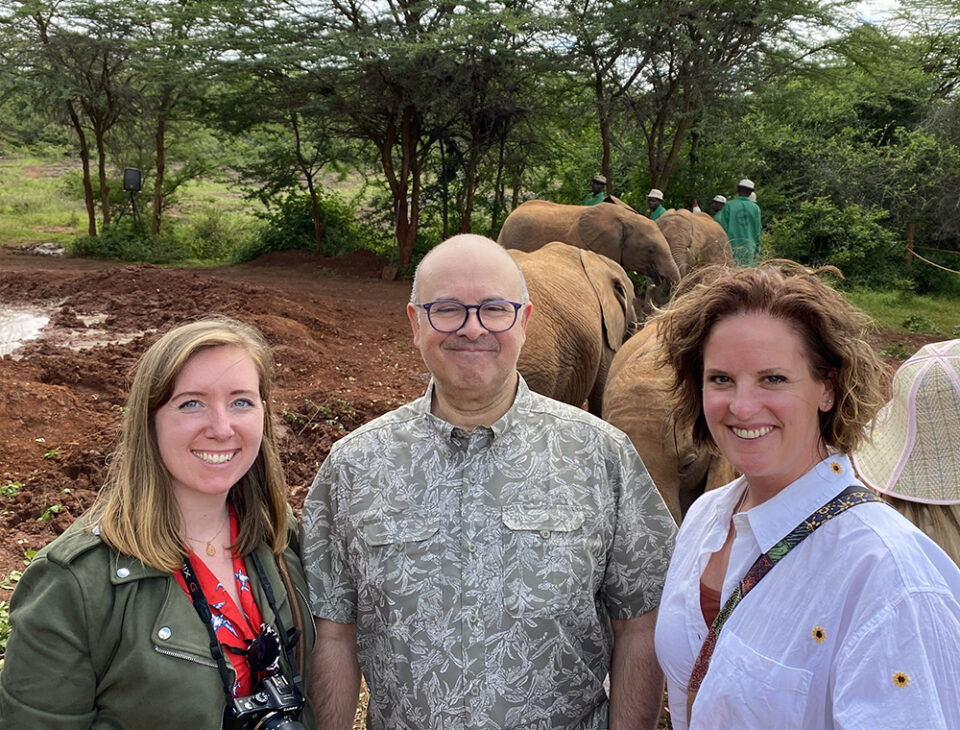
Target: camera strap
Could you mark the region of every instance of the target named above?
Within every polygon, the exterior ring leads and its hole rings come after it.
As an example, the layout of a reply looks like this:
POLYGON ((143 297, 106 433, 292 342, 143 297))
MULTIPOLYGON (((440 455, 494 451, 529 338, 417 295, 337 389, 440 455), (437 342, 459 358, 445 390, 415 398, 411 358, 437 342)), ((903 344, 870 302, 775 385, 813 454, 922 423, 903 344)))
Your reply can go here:
MULTIPOLYGON (((250 555, 276 622, 276 626, 280 639, 281 649, 292 674, 294 685, 303 694, 304 688, 299 666, 295 660, 291 649, 296 645, 302 630, 296 626, 288 632, 285 628, 276 605, 271 585, 265 573, 263 566, 257 553, 253 551, 250 555)), ((290 595, 288 590, 288 600, 291 604, 292 615, 296 616, 296 607, 297 595, 290 595)), ((283 557, 279 555, 278 560, 282 561, 283 557)))
POLYGON ((184 556, 184 565, 182 573, 193 604, 206 628, 210 639, 210 647, 211 655, 217 663, 218 670, 222 680, 228 704, 232 698, 232 684, 229 671, 227 667, 222 648, 213 627, 212 612, 200 586, 189 557, 184 556))

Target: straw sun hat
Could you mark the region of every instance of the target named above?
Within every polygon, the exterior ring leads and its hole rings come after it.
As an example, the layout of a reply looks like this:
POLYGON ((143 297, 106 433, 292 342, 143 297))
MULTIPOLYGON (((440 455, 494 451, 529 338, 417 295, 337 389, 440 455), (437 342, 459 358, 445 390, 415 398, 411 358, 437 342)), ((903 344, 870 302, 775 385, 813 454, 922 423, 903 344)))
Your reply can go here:
POLYGON ((878 413, 871 438, 853 455, 854 467, 864 482, 881 492, 910 501, 933 504, 960 503, 960 339, 927 345, 902 364, 894 376, 893 397, 878 413))

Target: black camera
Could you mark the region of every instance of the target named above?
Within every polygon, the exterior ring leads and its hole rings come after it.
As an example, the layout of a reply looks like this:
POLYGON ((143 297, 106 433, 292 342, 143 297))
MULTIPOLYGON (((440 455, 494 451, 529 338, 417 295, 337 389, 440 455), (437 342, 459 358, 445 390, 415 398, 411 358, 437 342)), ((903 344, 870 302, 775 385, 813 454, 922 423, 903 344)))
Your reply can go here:
POLYGON ((288 683, 281 674, 275 674, 265 678, 256 692, 250 696, 233 698, 231 708, 234 720, 233 729, 238 730, 305 730, 304 725, 297 720, 304 706, 304 699, 296 687, 288 683))

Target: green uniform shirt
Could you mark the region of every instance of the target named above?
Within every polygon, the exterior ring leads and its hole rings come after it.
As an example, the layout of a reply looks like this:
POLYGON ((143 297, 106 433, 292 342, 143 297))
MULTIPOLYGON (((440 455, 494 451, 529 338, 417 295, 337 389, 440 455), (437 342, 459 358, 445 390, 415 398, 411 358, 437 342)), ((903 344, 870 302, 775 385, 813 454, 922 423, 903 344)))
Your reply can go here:
POLYGON ((583 205, 594 205, 600 203, 604 201, 606 197, 605 191, 601 191, 595 194, 591 193, 586 195, 583 199, 581 203, 583 205))
POLYGON ((652 211, 649 217, 650 219, 655 221, 662 215, 666 212, 665 208, 661 203, 652 211))
POLYGON ((724 207, 716 214, 715 219, 724 229, 728 236, 735 262, 739 266, 753 266, 759 244, 761 229, 761 217, 759 207, 747 197, 742 196, 728 201, 724 207))

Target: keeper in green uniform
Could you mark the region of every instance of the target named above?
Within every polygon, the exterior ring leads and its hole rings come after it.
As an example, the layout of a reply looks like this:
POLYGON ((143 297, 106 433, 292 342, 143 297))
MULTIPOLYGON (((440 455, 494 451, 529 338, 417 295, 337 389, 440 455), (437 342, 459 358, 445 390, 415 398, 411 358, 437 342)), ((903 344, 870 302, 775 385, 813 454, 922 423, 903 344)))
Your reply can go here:
POLYGON ((606 178, 602 175, 596 175, 592 178, 591 185, 592 192, 586 195, 581 202, 582 205, 594 205, 603 202, 606 197, 606 178))
POLYGON ((715 215, 715 219, 726 231, 732 250, 735 263, 739 266, 753 266, 758 248, 761 231, 761 218, 759 206, 748 197, 754 192, 754 183, 748 179, 741 179, 737 185, 738 197, 727 201, 721 210, 715 215))
POLYGON ((657 220, 666 210, 663 204, 663 192, 653 187, 648 194, 647 201, 651 212, 649 216, 651 220, 657 220))

